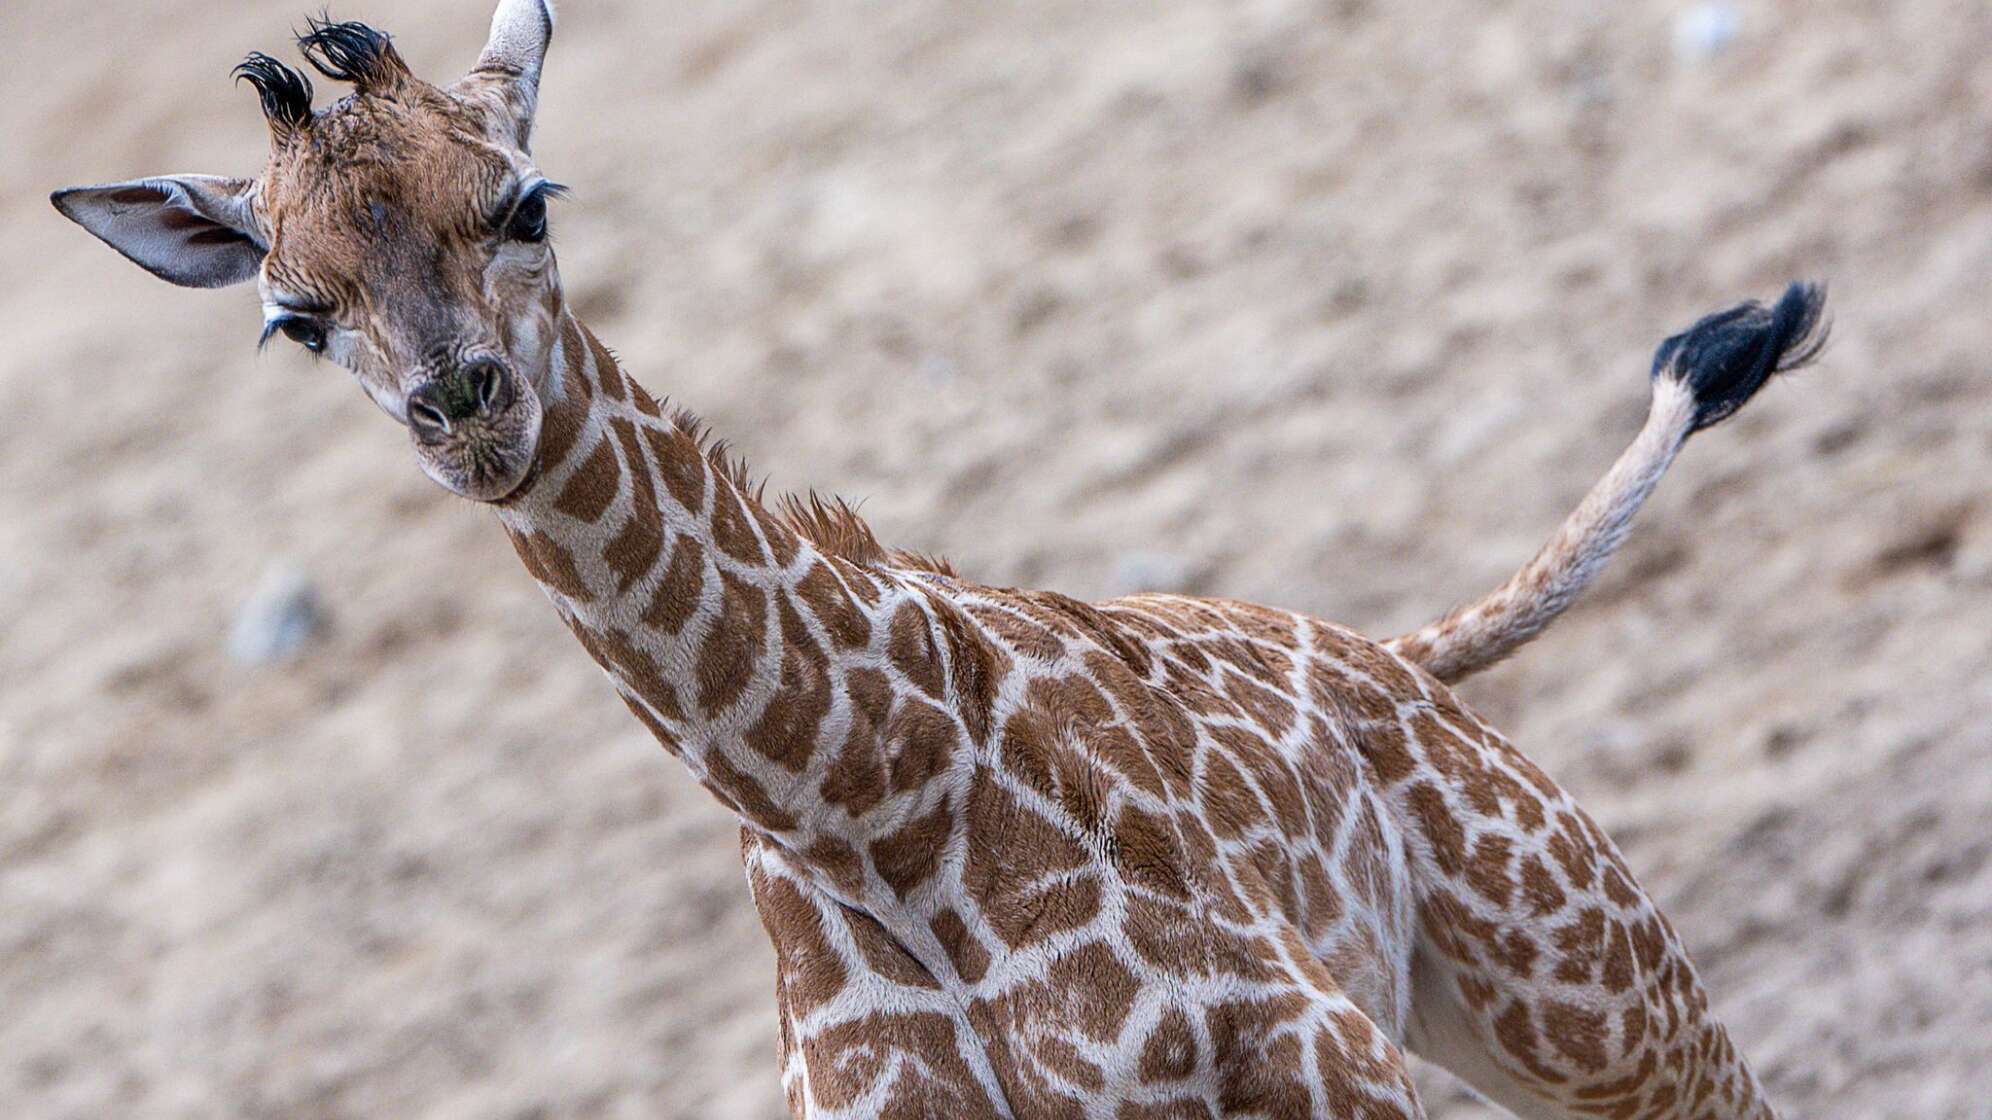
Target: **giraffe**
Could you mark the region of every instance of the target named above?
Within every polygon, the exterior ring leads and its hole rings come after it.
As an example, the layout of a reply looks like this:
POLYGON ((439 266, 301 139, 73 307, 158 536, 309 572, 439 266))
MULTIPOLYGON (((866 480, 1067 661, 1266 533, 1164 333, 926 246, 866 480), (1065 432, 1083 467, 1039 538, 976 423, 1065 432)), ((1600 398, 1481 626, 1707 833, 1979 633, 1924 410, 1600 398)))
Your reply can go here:
POLYGON ((1591 816, 1447 687, 1539 634, 1593 579, 1688 436, 1739 409, 1771 377, 1815 358, 1825 338, 1822 290, 1796 283, 1772 307, 1750 302, 1702 319, 1658 348, 1647 426, 1541 552, 1500 589, 1384 644, 1327 621, 1243 602, 1150 593, 1090 605, 1053 592, 982 586, 930 557, 885 548, 847 505, 818 497, 772 501, 694 420, 647 393, 566 304, 548 234, 548 203, 561 193, 529 155, 538 80, 555 21, 546 0, 501 0, 477 65, 447 87, 416 79, 385 34, 361 24, 313 20, 298 42, 310 67, 354 92, 320 110, 304 73, 259 52, 241 64, 271 126, 271 151, 257 179, 172 175, 55 192, 56 208, 147 270, 184 287, 258 283, 266 343, 277 333, 348 368, 375 403, 406 428, 419 466, 442 487, 492 508, 525 568, 636 717, 739 821, 748 888, 776 951, 781 1081, 793 1114, 812 1117, 1422 1117, 1405 1054, 1421 1053, 1519 1117, 1773 1118, 1774 1109, 1713 1011, 1680 939, 1591 816))

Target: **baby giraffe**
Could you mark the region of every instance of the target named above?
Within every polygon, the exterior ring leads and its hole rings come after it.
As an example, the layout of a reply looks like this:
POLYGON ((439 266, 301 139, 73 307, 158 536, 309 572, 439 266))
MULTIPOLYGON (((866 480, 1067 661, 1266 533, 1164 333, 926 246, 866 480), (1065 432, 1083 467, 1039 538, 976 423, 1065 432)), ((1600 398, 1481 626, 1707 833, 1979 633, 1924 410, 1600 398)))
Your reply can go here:
POLYGON ((688 417, 663 411, 568 308, 547 237, 549 201, 560 193, 529 155, 538 81, 555 20, 545 0, 502 0, 477 65, 449 86, 416 79, 385 35, 360 24, 313 22, 299 44, 313 69, 354 89, 320 110, 304 73, 256 53, 236 71, 258 91, 273 140, 259 179, 173 176, 57 191, 54 205, 142 267, 181 286, 258 283, 265 341, 277 333, 344 366, 407 433, 424 472, 450 491, 492 507, 524 565, 636 716, 740 821, 753 899, 777 951, 782 1079, 792 1112, 808 1117, 1399 1118, 1422 1116, 1404 1053, 1421 1053, 1520 1117, 1768 1118, 1776 1113, 1720 1023, 1678 938, 1604 833, 1558 786, 1447 689, 1541 631, 1591 580, 1686 437, 1738 409, 1771 376, 1812 358, 1823 340, 1822 294, 1810 285, 1708 317, 1661 346, 1652 371, 1652 414, 1638 439, 1536 559, 1494 594, 1384 645, 1329 622, 1246 603, 1152 593, 1090 605, 1050 592, 983 587, 922 556, 885 549, 845 505, 814 500, 768 504, 688 417))

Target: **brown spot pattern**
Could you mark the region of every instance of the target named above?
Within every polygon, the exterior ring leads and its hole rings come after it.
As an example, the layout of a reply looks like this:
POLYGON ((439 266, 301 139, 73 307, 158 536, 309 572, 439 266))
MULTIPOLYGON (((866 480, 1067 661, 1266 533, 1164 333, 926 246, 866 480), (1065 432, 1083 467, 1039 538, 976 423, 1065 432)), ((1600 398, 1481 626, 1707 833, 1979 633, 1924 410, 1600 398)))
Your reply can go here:
POLYGON ((541 440, 550 496, 529 493, 503 512, 526 569, 569 605, 576 636, 618 680, 640 720, 745 821, 750 885, 777 953, 783 1049, 806 1075, 786 1078, 793 1107, 837 1109, 880 1100, 879 1116, 991 1115, 1001 1106, 1022 1115, 1411 1117, 1416 1101, 1393 1037, 1411 937, 1431 951, 1442 990, 1416 995, 1422 1013, 1456 1014, 1526 1092, 1612 1117, 1757 1100, 1757 1088, 1719 1026, 1674 936, 1602 832, 1543 774, 1432 680, 1347 630, 1250 605, 1150 595, 1095 607, 1053 594, 980 588, 881 548, 849 509, 820 501, 770 515, 742 472, 623 376, 600 349, 596 377, 550 411, 541 440), (603 525, 627 470, 629 514, 603 525), (1160 1089, 1133 1100, 1111 1097, 1132 1079, 1160 1089), (1133 1007, 1154 1015, 1130 1031, 1133 1007))
POLYGON ((611 439, 598 439, 593 448, 567 480, 554 502, 556 510, 585 523, 592 523, 599 519, 616 496, 620 485, 621 467, 611 439))

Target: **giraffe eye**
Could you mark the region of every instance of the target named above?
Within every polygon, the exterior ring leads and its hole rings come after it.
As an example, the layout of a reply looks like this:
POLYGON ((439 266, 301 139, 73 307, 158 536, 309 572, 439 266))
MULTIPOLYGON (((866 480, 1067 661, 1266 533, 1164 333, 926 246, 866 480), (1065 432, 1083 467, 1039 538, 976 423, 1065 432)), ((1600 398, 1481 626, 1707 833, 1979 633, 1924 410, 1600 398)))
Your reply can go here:
POLYGON ((323 353, 327 339, 327 333, 324 325, 316 320, 299 316, 287 316, 271 323, 264 333, 265 341, 273 333, 281 333, 287 338, 314 354, 323 353))
POLYGON ((540 187, 533 190, 523 198, 515 209, 506 227, 506 236, 512 240, 533 243, 543 241, 547 233, 547 207, 546 188, 540 187))

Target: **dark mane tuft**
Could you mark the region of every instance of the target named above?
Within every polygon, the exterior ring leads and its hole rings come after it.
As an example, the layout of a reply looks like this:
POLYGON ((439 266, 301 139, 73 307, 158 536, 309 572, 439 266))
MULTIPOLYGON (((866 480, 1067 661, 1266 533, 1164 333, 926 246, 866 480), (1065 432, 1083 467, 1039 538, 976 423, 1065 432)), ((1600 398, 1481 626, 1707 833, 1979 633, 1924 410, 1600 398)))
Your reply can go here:
POLYGON ((687 410, 675 409, 668 412, 669 422, 697 445, 715 470, 764 516, 785 527, 828 555, 863 567, 913 569, 955 578, 958 574, 946 559, 924 553, 884 548, 856 509, 840 498, 826 498, 812 491, 805 497, 784 494, 770 506, 766 499, 766 481, 754 482, 743 460, 731 454, 725 441, 714 439, 705 423, 687 410))
POLYGON ((840 498, 825 498, 812 490, 806 497, 789 494, 781 498, 775 511, 789 527, 827 552, 862 565, 881 566, 891 563, 891 557, 879 542, 870 527, 850 505, 840 498))
POLYGON ((253 52, 231 72, 236 81, 249 81, 256 90, 264 113, 272 124, 285 128, 295 128, 305 126, 312 117, 313 86, 308 77, 299 71, 262 52, 253 52))
POLYGON ((390 36, 360 22, 333 22, 322 15, 308 18, 308 31, 297 36, 297 43, 307 63, 327 78, 353 83, 362 93, 387 93, 409 75, 408 69, 393 46, 390 36))

